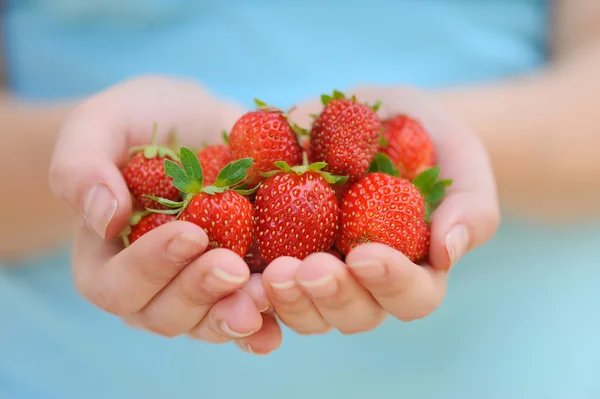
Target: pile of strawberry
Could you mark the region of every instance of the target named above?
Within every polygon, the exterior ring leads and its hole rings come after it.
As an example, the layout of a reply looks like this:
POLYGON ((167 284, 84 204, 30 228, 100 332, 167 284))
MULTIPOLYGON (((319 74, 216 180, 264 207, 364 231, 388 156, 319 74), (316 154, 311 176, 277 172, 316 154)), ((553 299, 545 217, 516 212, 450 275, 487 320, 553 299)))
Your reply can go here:
POLYGON ((151 145, 135 148, 122 174, 138 207, 122 235, 126 247, 151 229, 177 219, 197 224, 205 230, 209 238, 209 248, 228 248, 244 258, 253 272, 260 272, 273 260, 284 255, 302 259, 314 252, 328 251, 342 257, 359 244, 378 241, 399 250, 416 263, 427 257, 430 237, 429 216, 443 198, 449 180, 440 180, 434 145, 422 125, 416 120, 403 114, 382 122, 377 114, 379 104, 371 106, 334 90, 333 95, 322 95, 323 109, 314 119, 310 132, 290 123, 287 113, 256 100, 257 108, 243 115, 224 136, 224 142, 193 150, 183 147, 156 145, 154 137, 151 145))

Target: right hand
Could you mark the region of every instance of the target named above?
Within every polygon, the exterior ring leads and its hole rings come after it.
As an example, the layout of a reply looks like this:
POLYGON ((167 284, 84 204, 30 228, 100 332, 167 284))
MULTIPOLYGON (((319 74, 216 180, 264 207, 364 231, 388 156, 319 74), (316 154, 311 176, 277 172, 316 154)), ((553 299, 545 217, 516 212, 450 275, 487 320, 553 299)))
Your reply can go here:
POLYGON ((258 354, 267 354, 280 346, 281 330, 274 317, 265 312, 270 306, 259 275, 251 276, 243 259, 227 249, 216 249, 206 252, 208 238, 202 228, 188 222, 178 221, 165 224, 148 233, 124 250, 117 235, 126 225, 131 212, 131 198, 119 168, 126 162, 129 147, 150 143, 153 122, 159 123, 158 141, 166 141, 168 130, 175 127, 182 145, 198 146, 205 140, 218 136, 223 128, 230 128, 243 111, 238 106, 215 99, 194 82, 152 77, 144 77, 122 83, 83 102, 74 112, 63 127, 56 146, 50 170, 50 185, 56 195, 67 200, 84 222, 75 232, 72 261, 75 285, 83 296, 101 309, 121 317, 129 324, 168 337, 183 335, 214 343, 223 343, 233 340, 243 349, 258 354))

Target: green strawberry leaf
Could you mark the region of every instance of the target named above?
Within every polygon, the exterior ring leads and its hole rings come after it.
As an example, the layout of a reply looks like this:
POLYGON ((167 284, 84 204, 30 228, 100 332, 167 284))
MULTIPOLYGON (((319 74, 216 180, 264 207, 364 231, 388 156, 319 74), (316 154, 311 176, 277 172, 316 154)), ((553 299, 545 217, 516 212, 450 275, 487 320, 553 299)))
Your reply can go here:
POLYGON ((301 127, 298 125, 294 123, 295 124, 291 124, 292 129, 293 129, 297 136, 310 136, 310 131, 301 127))
POLYGON ((320 172, 321 176, 330 184, 344 184, 349 180, 348 176, 340 176, 332 174, 328 172, 320 172))
POLYGON ((440 166, 434 166, 422 172, 417 176, 415 178, 412 183, 418 188, 421 193, 425 194, 431 191, 432 188, 439 176, 440 172, 440 166))
POLYGON ((144 197, 151 199, 155 201, 160 204, 170 208, 180 208, 184 205, 184 201, 174 201, 150 195, 144 195, 144 197))
POLYGON ((214 185, 210 185, 210 186, 203 187, 202 191, 207 194, 212 195, 219 193, 222 193, 228 190, 229 187, 218 187, 214 185))
POLYGON ((448 179, 438 180, 440 173, 440 166, 435 166, 424 171, 417 176, 413 181, 413 183, 422 194, 425 202, 425 215, 427 223, 429 223, 431 214, 432 214, 443 199, 446 193, 446 188, 452 184, 452 180, 448 179))
POLYGON ((384 153, 378 152, 375 157, 371 163, 367 173, 381 172, 396 177, 400 177, 400 172, 394 164, 390 157, 384 153))
POLYGON ((327 163, 323 162, 315 162, 311 164, 309 164, 307 170, 310 171, 318 171, 324 169, 327 165, 327 163))
POLYGON ((389 141, 382 135, 383 136, 380 136, 379 146, 382 147, 387 147, 389 145, 389 141))
POLYGON ((140 223, 141 219, 146 216, 152 213, 146 210, 144 211, 138 211, 134 212, 131 214, 128 222, 129 226, 134 226, 140 223))
POLYGON ((346 98, 345 94, 337 90, 334 90, 333 93, 333 99, 344 99, 346 98))
POLYGON ((269 108, 269 105, 263 101, 259 99, 255 98, 254 101, 256 107, 260 109, 269 108))
POLYGON ((319 117, 321 115, 319 114, 312 113, 308 115, 313 119, 313 120, 319 117))
MULTIPOLYGON (((188 148, 182 147, 180 150, 181 162, 185 173, 188 179, 188 189, 202 187, 203 179, 203 173, 201 165, 196 154, 188 148)), ((190 191, 183 191, 188 193, 192 191, 190 191)))
POLYGON ((229 145, 229 136, 227 131, 225 130, 223 130, 222 133, 222 137, 225 144, 229 145))
POLYGON ((275 163, 274 161, 274 166, 278 168, 283 171, 287 172, 291 172, 292 170, 292 168, 287 162, 283 161, 276 161, 275 163))
POLYGON ((430 191, 425 194, 424 197, 425 201, 431 204, 435 207, 439 204, 444 197, 446 188, 452 184, 452 180, 446 179, 444 180, 440 180, 434 183, 430 191))
POLYGON ((170 215, 178 215, 181 211, 181 209, 159 209, 145 208, 149 211, 153 213, 165 214, 170 215))
POLYGON ((190 180, 182 168, 176 163, 168 159, 164 159, 164 166, 165 174, 173 179, 172 184, 179 190, 183 192, 187 192, 186 190, 190 184, 190 180))
POLYGON ((246 196, 253 194, 260 186, 263 183, 260 183, 255 186, 256 187, 250 188, 248 190, 247 185, 245 185, 236 187, 232 189, 232 190, 241 195, 246 196))
MULTIPOLYGON (((245 179, 248 169, 252 166, 253 160, 251 157, 249 157, 228 163, 219 173, 213 185, 214 187, 221 188, 226 188, 237 185, 245 179)), ((206 191, 206 186, 203 190, 206 191)))
POLYGON ((378 112, 381 107, 383 101, 379 100, 372 106, 369 107, 375 112, 378 112))
POLYGON ((323 94, 321 97, 321 101, 324 106, 328 105, 328 104, 333 98, 329 95, 323 94))

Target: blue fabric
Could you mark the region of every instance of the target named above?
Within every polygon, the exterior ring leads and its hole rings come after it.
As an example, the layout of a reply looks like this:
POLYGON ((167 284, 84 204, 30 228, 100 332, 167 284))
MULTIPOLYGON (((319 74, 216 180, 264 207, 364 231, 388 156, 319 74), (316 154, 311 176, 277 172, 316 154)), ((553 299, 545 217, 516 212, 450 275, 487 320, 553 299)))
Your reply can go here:
MULTIPOLYGON (((506 221, 490 244, 468 255, 453 272, 446 302, 430 317, 410 324, 389 320, 375 332, 348 337, 335 333, 324 336, 301 337, 285 330, 283 348, 268 357, 247 356, 232 345, 216 346, 182 339, 165 339, 127 328, 119 320, 92 307, 74 292, 67 249, 37 257, 19 266, 0 270, 0 398, 55 399, 218 397, 229 398, 347 398, 476 399, 591 398, 600 396, 597 374, 600 359, 597 283, 600 279, 600 227, 547 228, 506 221)), ((509 77, 534 70, 545 64, 549 17, 546 2, 531 0, 452 0, 292 1, 94 0, 10 0, 5 17, 10 86, 23 97, 38 99, 73 97, 91 93, 130 76, 150 72, 198 78, 216 92, 248 104, 255 95, 283 107, 335 87, 344 88, 359 83, 405 83, 434 87, 509 77)))

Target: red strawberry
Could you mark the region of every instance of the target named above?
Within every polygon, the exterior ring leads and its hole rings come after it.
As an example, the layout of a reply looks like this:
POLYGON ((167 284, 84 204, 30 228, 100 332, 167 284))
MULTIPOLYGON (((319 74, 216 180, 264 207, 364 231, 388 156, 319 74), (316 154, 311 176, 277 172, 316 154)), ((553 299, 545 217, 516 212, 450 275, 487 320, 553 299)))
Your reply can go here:
POLYGON ((254 239, 248 251, 244 257, 244 261, 245 261, 249 268, 251 273, 262 273, 266 267, 267 263, 262 256, 258 248, 258 242, 254 239))
POLYGON ((160 203, 171 209, 156 212, 176 214, 179 220, 191 222, 203 228, 209 237, 209 249, 216 248, 228 248, 242 257, 247 253, 253 237, 254 223, 253 219, 254 209, 249 200, 240 193, 245 193, 236 186, 246 177, 246 172, 252 164, 252 158, 246 158, 227 164, 220 172, 212 185, 203 185, 203 173, 201 165, 195 153, 183 146, 180 150, 182 168, 176 162, 165 161, 165 173, 173 178, 173 185, 185 194, 185 200, 178 202, 157 198, 160 203))
POLYGON ((226 144, 212 144, 214 145, 209 145, 198 151, 197 155, 203 170, 204 178, 204 185, 209 185, 213 184, 222 168, 232 161, 230 150, 226 144))
POLYGON ((414 184, 408 180, 379 172, 370 173, 354 185, 346 194, 341 204, 341 226, 336 245, 340 252, 346 254, 357 245, 370 242, 376 242, 388 245, 405 254, 412 262, 422 261, 428 253, 430 234, 428 224, 429 215, 443 197, 446 186, 450 184, 449 180, 436 181, 439 174, 439 168, 432 168, 417 177, 414 184))
POLYGON ((245 114, 234 124, 229 136, 229 140, 232 158, 237 159, 249 157, 255 161, 249 171, 245 182, 252 187, 265 179, 260 172, 267 172, 273 169, 274 161, 284 161, 291 165, 301 164, 302 158, 302 150, 298 142, 295 130, 282 111, 268 106, 257 100, 258 109, 245 114))
POLYGON ((385 143, 380 150, 389 156, 403 177, 412 180, 419 174, 425 170, 434 166, 436 162, 436 157, 434 144, 424 128, 418 121, 405 115, 400 115, 383 122, 384 128, 385 129, 383 135, 385 143))
POLYGON ((339 214, 339 207, 330 183, 345 182, 344 178, 320 171, 326 166, 323 162, 310 165, 291 167, 283 161, 274 163, 281 170, 274 170, 268 173, 269 178, 258 188, 255 201, 256 223, 256 232, 258 247, 267 263, 281 256, 290 256, 301 259, 315 252, 325 251, 333 245, 338 228, 339 214))
POLYGON ((157 213, 152 213, 148 211, 140 211, 138 212, 134 212, 130 218, 128 226, 121 232, 121 237, 124 243, 124 246, 127 247, 133 243, 142 236, 157 227, 169 222, 173 221, 177 218, 173 215, 157 213))
POLYGON ((157 126, 155 125, 152 137, 152 144, 145 146, 131 148, 132 156, 123 170, 123 175, 130 192, 138 203, 145 208, 165 209, 166 208, 146 196, 162 197, 169 200, 176 201, 180 199, 180 192, 172 184, 173 179, 166 175, 164 169, 164 162, 166 159, 177 162, 179 159, 176 153, 171 149, 165 146, 156 145, 156 132, 157 126))
POLYGON ((315 161, 321 161, 327 163, 329 171, 338 175, 348 176, 351 183, 357 181, 366 174, 370 164, 378 150, 381 128, 381 122, 376 113, 378 105, 372 108, 359 102, 353 97, 349 99, 342 93, 335 91, 333 97, 324 95, 322 100, 325 107, 313 123, 310 136, 311 148, 311 155, 315 161))

